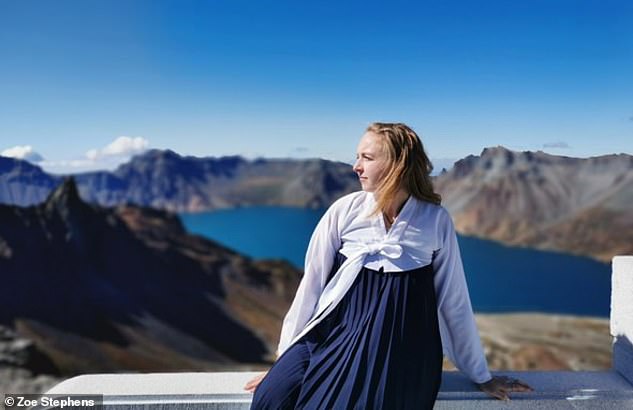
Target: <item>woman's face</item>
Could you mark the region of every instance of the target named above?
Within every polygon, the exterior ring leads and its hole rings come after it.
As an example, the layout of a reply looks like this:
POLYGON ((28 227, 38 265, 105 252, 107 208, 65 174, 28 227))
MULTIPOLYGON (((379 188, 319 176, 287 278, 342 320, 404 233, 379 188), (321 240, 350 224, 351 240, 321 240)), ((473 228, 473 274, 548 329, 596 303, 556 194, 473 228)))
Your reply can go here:
POLYGON ((369 192, 374 192, 388 169, 388 159, 387 154, 379 141, 379 136, 371 132, 367 132, 362 136, 357 149, 356 161, 353 167, 354 172, 358 175, 363 190, 369 192))

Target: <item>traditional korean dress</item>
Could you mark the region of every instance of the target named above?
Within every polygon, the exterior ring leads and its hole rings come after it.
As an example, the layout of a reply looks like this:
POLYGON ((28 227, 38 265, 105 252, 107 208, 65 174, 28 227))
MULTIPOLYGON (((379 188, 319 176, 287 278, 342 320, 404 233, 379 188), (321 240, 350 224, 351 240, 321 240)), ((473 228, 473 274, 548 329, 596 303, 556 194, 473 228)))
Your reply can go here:
POLYGON ((255 391, 250 409, 432 409, 440 385, 443 353, 475 382, 481 383, 491 379, 475 323, 456 237, 451 217, 443 207, 409 197, 391 228, 387 231, 381 214, 370 216, 376 204, 373 194, 362 191, 342 197, 328 209, 315 229, 306 254, 305 271, 294 300, 283 322, 278 351, 279 357, 255 391))

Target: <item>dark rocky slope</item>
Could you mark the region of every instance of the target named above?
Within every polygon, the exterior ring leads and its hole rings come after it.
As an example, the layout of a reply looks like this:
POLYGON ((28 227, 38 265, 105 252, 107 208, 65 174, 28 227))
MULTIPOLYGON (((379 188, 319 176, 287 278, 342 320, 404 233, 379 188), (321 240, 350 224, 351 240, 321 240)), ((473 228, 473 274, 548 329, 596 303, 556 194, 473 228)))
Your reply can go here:
POLYGON ((0 206, 0 280, 0 323, 32 341, 58 372, 63 375, 96 371, 208 369, 266 360, 273 347, 266 341, 270 335, 258 332, 259 325, 278 321, 298 282, 299 272, 282 262, 254 262, 213 242, 186 233, 177 217, 166 212, 131 206, 104 208, 82 202, 73 181, 69 179, 49 196, 45 203, 32 207, 0 206))

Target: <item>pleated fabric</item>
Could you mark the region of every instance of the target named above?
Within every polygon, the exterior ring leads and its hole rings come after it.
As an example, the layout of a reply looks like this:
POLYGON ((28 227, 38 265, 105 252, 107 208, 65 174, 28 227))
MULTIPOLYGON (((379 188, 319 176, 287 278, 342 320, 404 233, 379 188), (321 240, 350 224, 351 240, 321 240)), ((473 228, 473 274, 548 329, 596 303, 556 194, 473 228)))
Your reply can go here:
MULTIPOLYGON (((401 272, 386 272, 363 268, 350 289, 336 308, 320 323, 281 355, 257 388, 250 409, 432 409, 441 381, 443 356, 437 314, 432 264, 417 269, 401 272)), ((330 276, 336 272, 346 257, 338 252, 330 276)))

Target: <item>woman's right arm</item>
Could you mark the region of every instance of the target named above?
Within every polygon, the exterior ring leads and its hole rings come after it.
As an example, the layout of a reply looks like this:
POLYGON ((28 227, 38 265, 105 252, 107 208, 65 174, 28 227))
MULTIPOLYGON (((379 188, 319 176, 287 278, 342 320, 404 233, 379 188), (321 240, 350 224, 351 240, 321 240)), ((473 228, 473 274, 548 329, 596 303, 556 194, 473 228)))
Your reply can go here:
MULTIPOLYGON (((338 229, 338 217, 333 205, 325 213, 317 225, 311 237, 306 254, 304 274, 301 280, 292 303, 283 321, 279 344, 276 354, 278 359, 288 347, 293 338, 300 332, 311 317, 315 308, 332 266, 335 254, 340 247, 340 237, 338 229)), ((264 378, 268 372, 264 372, 250 379, 243 389, 253 393, 264 378)))
POLYGON ((332 267, 335 255, 341 245, 339 229, 340 209, 336 202, 326 211, 313 232, 306 252, 304 273, 293 301, 284 319, 277 351, 277 358, 288 348, 293 338, 300 332, 311 318, 322 291, 326 284, 327 277, 332 267))

